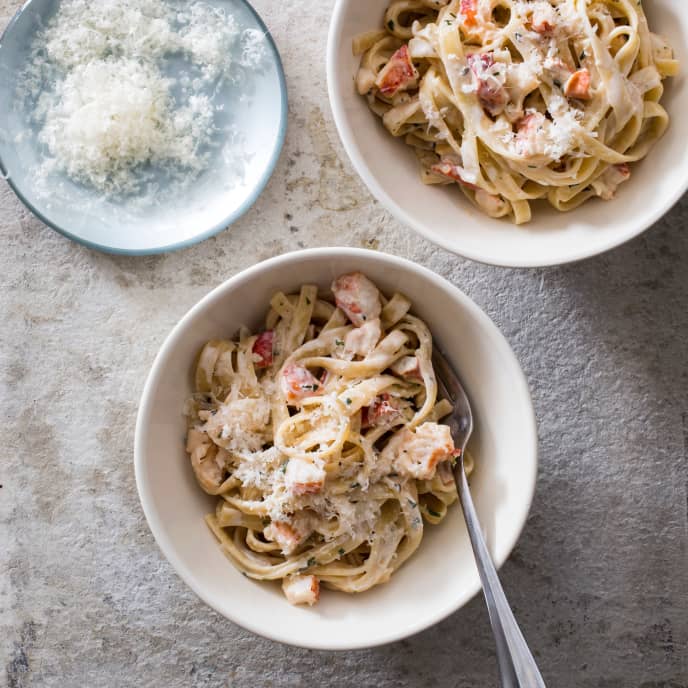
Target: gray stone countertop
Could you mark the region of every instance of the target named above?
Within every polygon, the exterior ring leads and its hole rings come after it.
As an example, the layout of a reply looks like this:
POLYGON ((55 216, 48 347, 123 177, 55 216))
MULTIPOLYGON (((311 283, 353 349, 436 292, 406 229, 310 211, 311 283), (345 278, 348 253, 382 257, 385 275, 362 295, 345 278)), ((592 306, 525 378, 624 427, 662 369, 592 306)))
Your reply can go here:
MULTIPOLYGON (((521 361, 532 390, 539 424, 541 459, 536 497, 525 531, 502 573, 503 583, 551 688, 688 688, 688 536, 687 532, 688 356, 688 197, 642 237, 604 256, 567 267, 537 270, 507 270, 472 263, 436 248, 400 225, 373 199, 356 176, 339 143, 327 103, 324 61, 327 26, 333 2, 256 0, 282 52, 290 96, 290 122, 285 148, 273 177, 256 205, 230 229, 186 251, 148 258, 114 257, 83 248, 45 227, 24 208, 4 182, 0 182, 0 435, 5 454, 0 472, 0 686, 19 687, 233 686, 237 688, 339 686, 478 688, 497 685, 494 648, 484 606, 479 597, 439 625, 404 641, 375 649, 337 654, 293 649, 254 636, 205 607, 179 579, 159 551, 143 518, 135 488, 132 454, 137 403, 147 372, 164 337, 191 305, 220 282, 256 261, 301 247, 347 244, 400 254, 436 271, 468 293, 499 325, 521 361)), ((17 0, 0 0, 0 27, 19 5, 17 0)))

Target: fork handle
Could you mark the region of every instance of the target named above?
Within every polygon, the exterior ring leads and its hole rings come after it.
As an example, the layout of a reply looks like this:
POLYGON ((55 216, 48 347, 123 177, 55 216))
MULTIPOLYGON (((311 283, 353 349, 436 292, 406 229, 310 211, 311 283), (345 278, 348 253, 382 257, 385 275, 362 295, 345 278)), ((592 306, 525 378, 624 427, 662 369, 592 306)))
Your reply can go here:
POLYGON ((481 581, 493 632, 495 637, 501 688, 546 688, 541 675, 508 603, 481 530, 469 488, 464 468, 463 451, 454 468, 454 475, 481 581))

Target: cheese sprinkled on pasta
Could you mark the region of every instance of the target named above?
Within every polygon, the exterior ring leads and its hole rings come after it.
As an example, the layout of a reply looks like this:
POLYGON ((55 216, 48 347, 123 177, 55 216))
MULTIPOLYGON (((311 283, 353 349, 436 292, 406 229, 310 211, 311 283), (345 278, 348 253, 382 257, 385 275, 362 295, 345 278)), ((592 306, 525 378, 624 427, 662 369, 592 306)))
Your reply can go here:
MULTIPOLYGON (((276 293, 271 300, 264 331, 256 335, 242 328, 236 340, 210 340, 200 352, 195 375, 196 393, 186 406, 189 419, 187 448, 198 483, 208 493, 219 497, 216 510, 205 519, 231 561, 246 575, 259 580, 282 580, 285 596, 294 604, 314 604, 319 597, 320 585, 345 592, 360 592, 385 581, 420 546, 424 522, 439 523, 457 497, 450 466, 457 454, 448 427, 437 422, 452 409, 448 401, 437 399, 437 386, 432 365, 432 337, 425 323, 409 313, 410 301, 398 292, 388 301, 363 274, 350 272, 333 282, 334 304, 311 285, 304 285, 298 294, 276 293)), ((467 456, 464 464, 470 473, 473 461, 467 456)))
POLYGON ((668 115, 659 102, 663 92, 662 80, 678 73, 678 64, 666 40, 650 32, 640 0, 393 0, 386 11, 383 30, 369 32, 354 39, 354 53, 362 55, 355 85, 390 132, 415 148, 425 184, 457 184, 478 208, 491 217, 508 217, 518 224, 530 221, 532 200, 545 199, 559 211, 568 211, 597 196, 608 201, 631 173, 628 164, 643 158, 668 125, 668 115))

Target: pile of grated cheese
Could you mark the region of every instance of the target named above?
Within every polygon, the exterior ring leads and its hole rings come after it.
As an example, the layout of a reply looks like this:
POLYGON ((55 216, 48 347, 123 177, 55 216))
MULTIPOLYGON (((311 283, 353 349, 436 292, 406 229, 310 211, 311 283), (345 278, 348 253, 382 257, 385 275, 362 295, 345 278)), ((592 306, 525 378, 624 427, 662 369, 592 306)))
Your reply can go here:
MULTIPOLYGON (((141 171, 146 166, 158 166, 188 181, 208 166, 216 107, 210 99, 219 82, 230 75, 232 48, 256 37, 242 37, 233 17, 199 0, 191 3, 162 0, 62 0, 56 14, 37 37, 32 62, 25 76, 25 86, 35 99, 34 119, 43 125, 38 138, 50 154, 39 174, 47 175, 57 169, 107 195, 140 193, 146 177, 141 171), (186 67, 175 80, 164 74, 166 57, 182 57, 186 67)), ((254 60, 262 58, 259 50, 254 60)))
POLYGON ((46 108, 46 120, 38 139, 46 144, 58 167, 75 180, 89 184, 102 191, 125 193, 136 191, 136 179, 132 172, 134 168, 145 163, 177 163, 195 174, 204 168, 207 156, 199 153, 198 148, 212 128, 213 109, 205 96, 192 96, 186 106, 175 109, 169 90, 170 83, 152 67, 131 59, 104 59, 76 66, 60 85, 58 98, 46 108))

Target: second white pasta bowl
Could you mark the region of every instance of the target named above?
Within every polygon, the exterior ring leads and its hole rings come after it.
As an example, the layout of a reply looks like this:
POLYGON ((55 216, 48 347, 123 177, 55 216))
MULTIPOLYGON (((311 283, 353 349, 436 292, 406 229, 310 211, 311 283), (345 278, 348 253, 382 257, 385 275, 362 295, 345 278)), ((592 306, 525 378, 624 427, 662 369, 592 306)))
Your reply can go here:
POLYGON ((477 429, 470 446, 477 466, 471 480, 475 503, 497 565, 504 563, 523 529, 534 492, 537 466, 537 440, 534 415, 528 387, 515 356, 495 325, 463 292, 429 270, 402 259, 376 252, 344 248, 324 248, 290 253, 253 266, 224 283, 195 305, 167 337, 150 372, 140 403, 135 440, 135 470, 139 494, 148 523, 160 547, 180 576, 206 603, 231 620, 256 633, 285 643, 312 648, 339 650, 372 646, 393 641, 423 630, 460 608, 481 589, 460 506, 454 503, 446 519, 438 526, 427 527, 420 548, 387 582, 357 596, 323 589, 319 604, 311 608, 290 606, 277 583, 258 582, 242 576, 225 556, 203 517, 214 510, 216 499, 205 494, 198 485, 183 445, 187 425, 182 411, 192 391, 192 372, 197 354, 208 339, 234 336, 240 327, 260 328, 272 294, 279 290, 292 294, 304 283, 312 283, 327 291, 335 276, 361 270, 387 295, 399 290, 412 300, 412 312, 424 320, 464 383, 472 403, 477 429))
MULTIPOLYGON (((329 96, 335 122, 343 144, 355 168, 371 192, 397 219, 440 246, 471 259, 496 265, 514 267, 535 267, 562 264, 597 255, 634 238, 662 217, 680 198, 688 187, 688 119, 683 115, 688 109, 688 93, 683 75, 664 81, 666 90, 661 101, 671 119, 668 131, 643 160, 632 165, 632 178, 620 187, 615 199, 609 201, 593 200, 568 213, 560 213, 543 203, 534 206, 532 222, 515 227, 508 219, 492 219, 473 207, 456 186, 426 186, 421 182, 416 156, 411 148, 391 135, 356 91, 354 80, 361 58, 352 54, 352 40, 358 35, 381 27, 389 0, 338 0, 331 19, 327 52, 327 72, 329 96)), ((656 0, 644 6, 651 30, 667 37, 682 67, 688 64, 688 17, 683 0, 656 0)))

